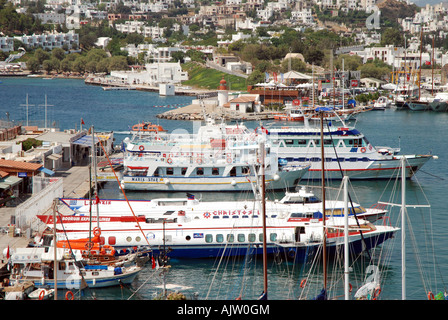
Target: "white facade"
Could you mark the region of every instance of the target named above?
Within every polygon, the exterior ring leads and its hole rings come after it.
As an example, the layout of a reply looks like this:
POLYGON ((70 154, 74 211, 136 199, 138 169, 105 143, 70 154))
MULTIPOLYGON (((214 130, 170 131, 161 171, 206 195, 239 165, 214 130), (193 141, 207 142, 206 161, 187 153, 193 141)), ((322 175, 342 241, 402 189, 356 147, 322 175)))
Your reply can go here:
POLYGON ((173 84, 188 80, 188 73, 183 71, 179 62, 175 63, 160 63, 146 64, 145 66, 146 70, 142 71, 112 71, 110 75, 116 82, 129 85, 148 85, 155 86, 162 83, 169 84, 173 84))
POLYGON ((0 47, 2 51, 6 52, 13 51, 13 41, 14 39, 18 40, 22 42, 26 48, 31 49, 39 48, 40 47, 47 50, 51 50, 55 48, 60 48, 66 45, 70 49, 75 45, 77 49, 79 45, 79 35, 73 32, 67 33, 44 34, 40 35, 27 35, 12 37, 0 37, 0 47))

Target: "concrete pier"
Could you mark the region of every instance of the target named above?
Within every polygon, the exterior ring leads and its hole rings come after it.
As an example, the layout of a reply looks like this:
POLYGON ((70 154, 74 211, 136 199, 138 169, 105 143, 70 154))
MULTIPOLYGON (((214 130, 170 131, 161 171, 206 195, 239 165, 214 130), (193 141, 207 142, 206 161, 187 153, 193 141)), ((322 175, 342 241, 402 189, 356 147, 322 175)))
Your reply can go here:
MULTIPOLYGON (((69 197, 78 198, 87 196, 90 190, 89 173, 89 166, 74 166, 70 168, 55 170, 55 177, 61 177, 63 180, 63 191, 64 197, 69 197)), ((14 249, 20 247, 26 247, 30 240, 24 235, 15 236, 9 232, 6 233, 0 232, 0 257, 4 261, 3 250, 9 246, 10 249, 14 249)), ((14 216, 16 207, 5 207, 0 208, 0 227, 7 227, 11 221, 11 216, 14 216)), ((53 208, 48 208, 49 212, 53 208)))

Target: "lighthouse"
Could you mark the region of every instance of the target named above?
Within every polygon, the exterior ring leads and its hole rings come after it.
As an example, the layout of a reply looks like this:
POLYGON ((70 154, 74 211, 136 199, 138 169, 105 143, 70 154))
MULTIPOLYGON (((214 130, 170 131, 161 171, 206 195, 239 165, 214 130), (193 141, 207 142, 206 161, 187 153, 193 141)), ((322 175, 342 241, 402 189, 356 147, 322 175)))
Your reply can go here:
POLYGON ((228 101, 228 93, 226 81, 224 78, 224 76, 222 76, 222 79, 218 88, 218 106, 224 106, 228 101))

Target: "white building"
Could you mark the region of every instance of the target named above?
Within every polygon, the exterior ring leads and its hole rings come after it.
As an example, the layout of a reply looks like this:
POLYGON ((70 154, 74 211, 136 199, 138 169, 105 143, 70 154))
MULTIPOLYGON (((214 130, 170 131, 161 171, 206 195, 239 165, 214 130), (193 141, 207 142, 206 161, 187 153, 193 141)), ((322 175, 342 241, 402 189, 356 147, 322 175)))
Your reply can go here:
POLYGON ((110 75, 116 83, 117 82, 128 85, 147 85, 156 86, 161 83, 173 84, 188 80, 188 73, 183 71, 179 62, 175 63, 154 63, 145 65, 145 70, 139 71, 112 71, 110 75))
POLYGON ((27 35, 11 37, 0 37, 0 47, 2 51, 6 52, 13 51, 13 40, 15 39, 22 42, 25 48, 32 49, 38 48, 40 47, 47 50, 51 50, 55 48, 61 48, 65 45, 70 49, 74 47, 79 48, 79 35, 71 31, 67 33, 57 33, 37 35, 27 35))

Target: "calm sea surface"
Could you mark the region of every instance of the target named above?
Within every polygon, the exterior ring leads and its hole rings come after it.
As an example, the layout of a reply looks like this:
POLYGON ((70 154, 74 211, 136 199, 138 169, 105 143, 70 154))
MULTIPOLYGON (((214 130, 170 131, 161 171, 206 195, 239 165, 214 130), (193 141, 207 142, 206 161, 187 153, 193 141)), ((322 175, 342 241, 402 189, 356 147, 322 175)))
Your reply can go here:
MULTIPOLYGON (((391 110, 366 112, 358 116, 356 127, 376 146, 400 147, 403 154, 436 154, 440 159, 431 159, 407 184, 407 204, 430 204, 432 208, 408 209, 409 227, 406 231, 407 271, 406 284, 408 300, 425 300, 427 292, 439 293, 446 285, 444 277, 448 268, 448 256, 446 228, 448 224, 447 213, 448 169, 447 165, 448 143, 445 139, 448 127, 448 113, 399 111, 391 110)), ((118 133, 129 130, 131 125, 143 120, 161 124, 167 131, 182 128, 192 131, 192 122, 156 119, 156 115, 174 107, 180 107, 190 103, 193 96, 160 97, 157 93, 134 91, 103 91, 101 87, 85 85, 83 80, 23 78, 0 78, 0 119, 9 119, 22 124, 56 126, 62 130, 66 129, 79 128, 82 117, 86 127, 94 125, 95 131, 115 131, 117 145, 126 135, 118 133), (25 102, 28 94, 28 108, 25 102), (48 99, 45 108, 45 95, 48 99)), ((165 279, 167 283, 191 288, 182 290, 189 297, 195 296, 199 299, 234 299, 241 295, 245 299, 256 299, 263 290, 262 261, 253 256, 245 259, 217 259, 190 261, 171 259, 171 267, 165 279)), ((300 282, 308 274, 311 263, 301 264, 286 262, 281 256, 269 259, 269 298, 278 300, 314 297, 322 287, 322 274, 320 270, 314 271, 305 288, 300 288, 300 282)), ((401 232, 382 246, 383 251, 372 252, 373 259, 379 263, 382 280, 382 291, 379 299, 395 300, 401 299, 401 232)), ((160 291, 163 277, 149 265, 129 288, 115 288, 95 290, 94 295, 99 299, 128 299, 133 291, 137 291, 131 299, 153 299, 160 291)), ((392 201, 400 203, 399 191, 394 191, 395 181, 351 181, 351 195, 356 202, 368 207, 379 201, 392 201)), ((343 268, 340 262, 333 262, 330 269, 331 296, 342 295, 342 277, 343 268)), ((350 275, 354 293, 362 284, 365 269, 370 263, 367 255, 357 260, 350 275)), ((168 194, 135 192, 127 194, 128 198, 136 199, 141 198, 184 196, 184 194, 168 194)), ((101 198, 122 198, 116 184, 110 183, 101 192, 101 198)), ((237 194, 201 194, 202 200, 227 199, 239 199, 242 195, 237 194)), ((398 208, 391 211, 390 224, 400 226, 398 208)), ((269 196, 269 198, 280 198, 282 193, 269 196)), ((257 127, 257 123, 246 123, 250 127, 257 127)), ((84 297, 89 298, 93 292, 86 292, 84 297)), ((340 183, 331 183, 335 187, 340 183)))

